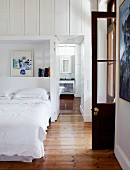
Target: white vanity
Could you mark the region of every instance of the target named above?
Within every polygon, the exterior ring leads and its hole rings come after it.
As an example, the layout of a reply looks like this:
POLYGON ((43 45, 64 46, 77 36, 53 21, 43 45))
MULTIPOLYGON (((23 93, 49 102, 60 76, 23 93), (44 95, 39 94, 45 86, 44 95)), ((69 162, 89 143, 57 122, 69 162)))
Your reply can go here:
POLYGON ((60 94, 74 94, 75 90, 75 80, 60 80, 59 84, 60 88, 60 94))

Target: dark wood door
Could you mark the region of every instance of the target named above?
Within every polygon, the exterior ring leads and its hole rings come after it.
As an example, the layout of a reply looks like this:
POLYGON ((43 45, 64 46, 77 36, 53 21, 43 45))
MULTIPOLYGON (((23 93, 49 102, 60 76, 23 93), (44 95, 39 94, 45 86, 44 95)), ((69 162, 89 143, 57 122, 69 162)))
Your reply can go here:
POLYGON ((106 149, 113 148, 114 146, 114 142, 115 120, 115 102, 114 91, 115 85, 114 81, 115 71, 115 57, 108 55, 108 42, 107 38, 108 32, 108 19, 117 17, 115 16, 117 15, 113 12, 92 12, 92 149, 106 149))

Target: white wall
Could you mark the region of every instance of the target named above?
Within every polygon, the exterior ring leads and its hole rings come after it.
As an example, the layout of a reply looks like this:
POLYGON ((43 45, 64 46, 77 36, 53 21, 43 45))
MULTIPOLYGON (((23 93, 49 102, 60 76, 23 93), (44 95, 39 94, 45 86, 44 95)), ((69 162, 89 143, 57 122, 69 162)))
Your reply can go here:
POLYGON ((83 62, 84 64, 83 60, 84 62, 84 40, 81 45, 81 101, 80 110, 83 117, 84 111, 84 67, 83 62))
POLYGON ((0 77, 10 77, 11 73, 11 52, 14 50, 32 50, 33 52, 33 57, 34 73, 34 77, 38 77, 38 68, 41 68, 50 67, 50 42, 46 40, 47 41, 12 41, 9 43, 8 41, 0 42, 0 64, 1 62, 0 71, 0 77))
POLYGON ((84 86, 82 83, 82 87, 85 87, 82 89, 81 96, 81 102, 80 110, 84 119, 84 122, 91 122, 92 120, 92 115, 91 111, 92 107, 92 54, 91 37, 91 11, 97 11, 97 1, 95 0, 87 0, 89 1, 85 1, 85 34, 84 39, 83 48, 82 58, 81 68, 83 68, 83 74, 82 81, 84 81, 84 86))
POLYGON ((87 35, 86 37, 85 35, 84 42, 85 46, 84 53, 84 58, 83 62, 84 68, 84 121, 87 122, 91 122, 92 120, 92 115, 91 111, 92 107, 92 56, 91 41, 91 35, 87 35))
POLYGON ((50 78, 48 77, 0 77, 0 91, 8 91, 12 93, 13 91, 13 93, 20 89, 34 87, 45 88, 49 93, 50 89, 50 78))
POLYGON ((59 113, 59 60, 57 55, 56 54, 57 49, 56 51, 56 49, 58 45, 58 42, 56 38, 52 38, 52 40, 50 44, 51 53, 50 54, 50 67, 51 71, 50 82, 51 100, 52 112, 52 116, 51 118, 52 122, 56 122, 54 121, 57 120, 59 113))
POLYGON ((96 0, 84 0, 84 17, 85 15, 84 19, 85 18, 84 22, 85 24, 84 23, 85 27, 85 35, 90 35, 91 33, 91 7, 92 9, 95 5, 96 0))
POLYGON ((130 103, 127 102, 119 98, 119 61, 118 63, 119 59, 119 39, 119 5, 124 1, 122 0, 117 0, 117 22, 116 20, 117 28, 117 43, 116 47, 117 47, 116 53, 117 59, 117 70, 116 72, 118 76, 116 76, 117 80, 116 78, 116 123, 115 140, 115 154, 119 162, 124 170, 130 170, 130 103))
POLYGON ((98 0, 98 11, 102 11, 106 12, 107 10, 107 1, 105 0, 98 0))
POLYGON ((92 115, 91 111, 92 107, 92 57, 91 40, 91 34, 89 35, 84 36, 84 41, 81 46, 81 64, 81 88, 82 86, 81 93, 81 101, 80 110, 82 114, 85 123, 86 122, 91 122, 92 120, 92 115))
POLYGON ((80 45, 76 45, 75 48, 75 95, 74 93, 75 97, 81 97, 81 73, 82 75, 81 66, 81 46, 80 45))

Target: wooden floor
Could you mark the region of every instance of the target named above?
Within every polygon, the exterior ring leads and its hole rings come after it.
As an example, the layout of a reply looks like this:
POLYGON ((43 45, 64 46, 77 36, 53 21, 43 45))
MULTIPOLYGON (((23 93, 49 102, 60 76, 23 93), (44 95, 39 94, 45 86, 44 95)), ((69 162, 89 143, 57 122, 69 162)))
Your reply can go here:
POLYGON ((121 168, 118 163, 114 155, 112 150, 95 151, 91 150, 92 143, 91 142, 91 123, 83 123, 83 120, 81 115, 79 111, 79 106, 80 100, 78 99, 74 99, 76 100, 66 101, 61 101, 61 109, 66 109, 60 111, 60 115, 57 122, 51 124, 48 131, 46 143, 45 141, 45 157, 38 160, 34 160, 32 163, 12 162, 0 162, 0 170, 100 170, 121 170, 121 168))

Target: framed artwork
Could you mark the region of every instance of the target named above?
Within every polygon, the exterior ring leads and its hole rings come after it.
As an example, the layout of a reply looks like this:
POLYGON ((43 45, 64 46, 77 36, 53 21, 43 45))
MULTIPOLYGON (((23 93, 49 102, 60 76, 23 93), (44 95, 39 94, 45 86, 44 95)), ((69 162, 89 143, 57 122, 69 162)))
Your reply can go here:
POLYGON ((11 76, 16 77, 29 77, 33 76, 33 54, 32 50, 14 50, 13 52, 12 50, 11 61, 11 76))
POLYGON ((119 94, 120 98, 121 98, 129 102, 130 102, 130 0, 124 0, 120 7, 120 96, 119 94))

